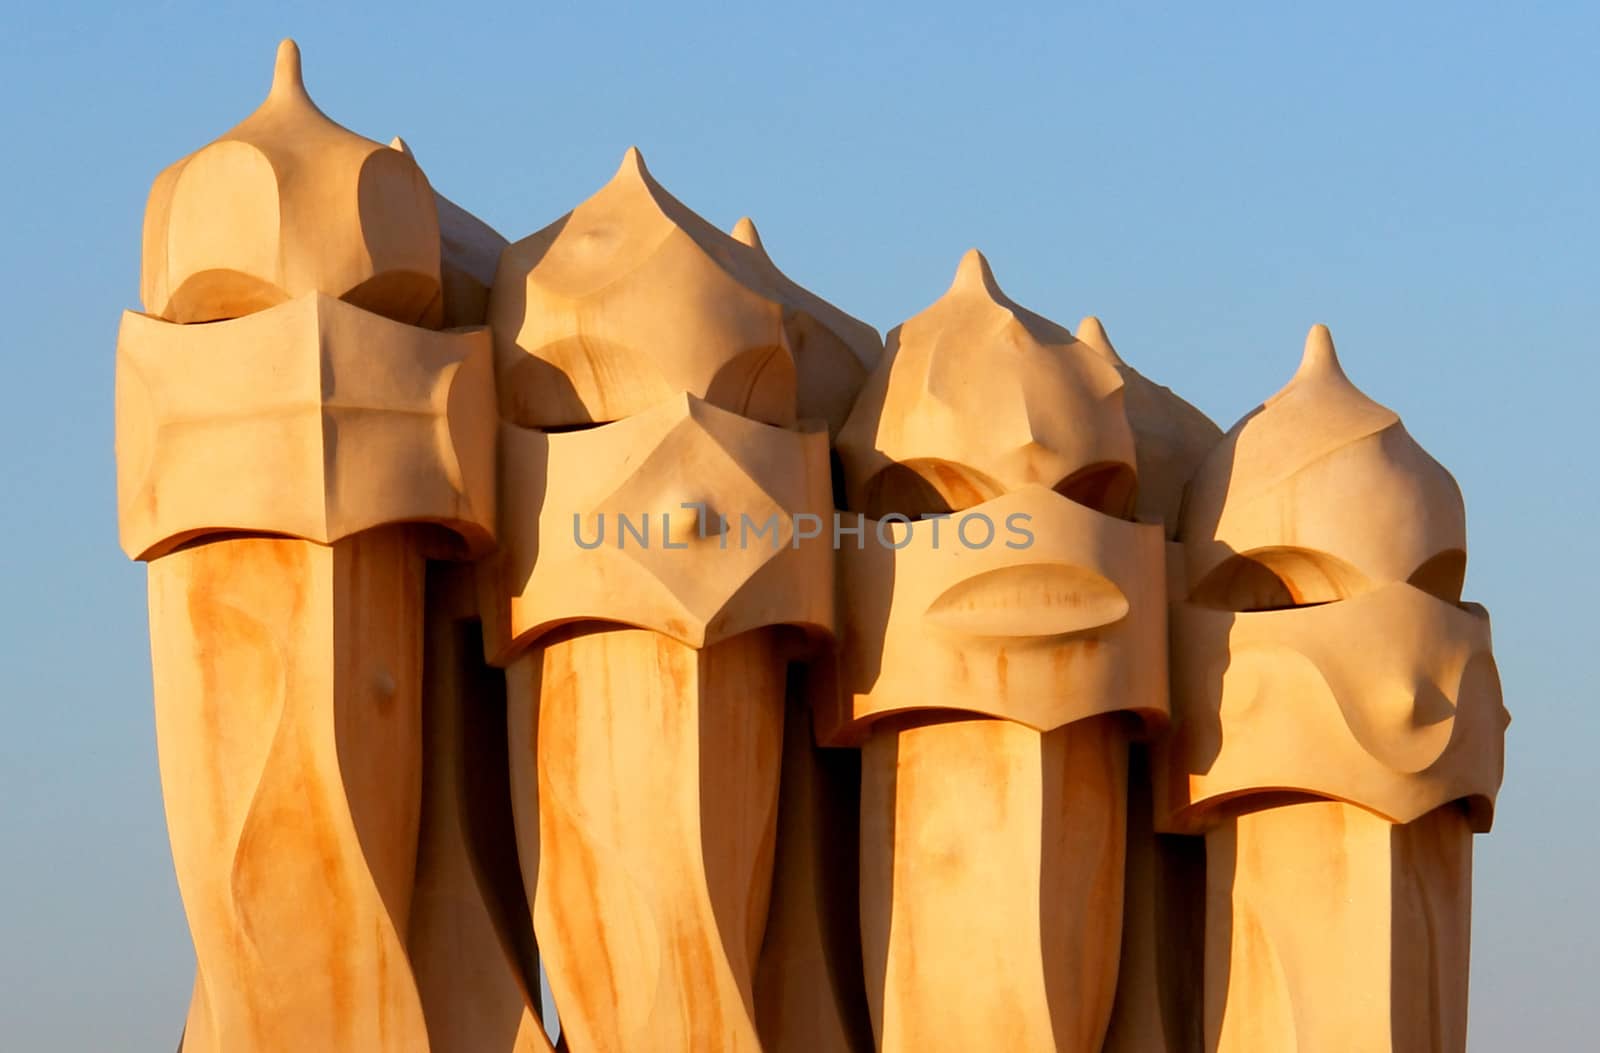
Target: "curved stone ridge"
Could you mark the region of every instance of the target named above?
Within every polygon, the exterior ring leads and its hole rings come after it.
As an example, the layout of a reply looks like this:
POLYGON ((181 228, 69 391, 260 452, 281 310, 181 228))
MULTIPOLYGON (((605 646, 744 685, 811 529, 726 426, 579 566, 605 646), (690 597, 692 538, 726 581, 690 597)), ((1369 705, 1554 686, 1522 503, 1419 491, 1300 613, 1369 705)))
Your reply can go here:
POLYGON ((1099 318, 1091 315, 1081 320, 1075 337, 1112 363, 1124 380, 1124 405, 1134 436, 1138 490, 1135 513, 1143 521, 1164 523, 1170 537, 1176 534, 1187 484, 1204 458, 1222 437, 1222 431, 1206 415, 1166 387, 1147 379, 1119 356, 1099 318))
POLYGON ((771 260, 752 219, 743 216, 733 228, 732 237, 752 250, 752 255, 785 308, 785 326, 798 374, 798 410, 800 417, 822 419, 828 423, 830 433, 835 435, 843 424, 865 379, 882 356, 883 342, 876 329, 852 317, 788 278, 771 260))

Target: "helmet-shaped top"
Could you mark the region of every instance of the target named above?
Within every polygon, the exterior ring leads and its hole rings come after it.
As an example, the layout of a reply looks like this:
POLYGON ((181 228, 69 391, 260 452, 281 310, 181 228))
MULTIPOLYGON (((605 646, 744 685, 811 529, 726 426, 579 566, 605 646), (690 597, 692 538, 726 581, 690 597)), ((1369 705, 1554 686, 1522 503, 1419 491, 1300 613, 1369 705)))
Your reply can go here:
POLYGON ((783 300, 772 284, 770 263, 687 208, 653 179, 637 149, 630 149, 614 177, 592 197, 546 228, 512 244, 502 255, 490 301, 502 415, 520 426, 547 428, 621 420, 684 392, 769 425, 792 426, 797 418, 796 363, 785 329, 783 300))
POLYGON ((1458 599, 1465 565, 1465 517, 1461 494, 1452 476, 1407 433, 1396 414, 1356 389, 1340 366, 1326 326, 1311 329, 1298 371, 1283 389, 1234 426, 1206 458, 1191 482, 1182 527, 1191 597, 1206 604, 1242 610, 1303 605, 1354 596, 1380 584, 1408 581, 1453 602, 1458 599))
POLYGON ((230 132, 164 170, 154 182, 145 216, 141 293, 147 312, 169 321, 187 323, 240 317, 310 292, 321 292, 403 323, 437 326, 440 314, 440 235, 433 191, 410 155, 356 134, 332 121, 314 105, 303 84, 299 49, 287 39, 279 47, 271 92, 258 109, 230 132))
POLYGON ((852 509, 878 516, 893 512, 912 515, 966 508, 1029 484, 1040 484, 1104 512, 1123 517, 1133 510, 1135 442, 1123 407, 1124 380, 1107 360, 1060 326, 1016 304, 1001 291, 985 258, 973 249, 963 259, 946 295, 890 333, 885 358, 870 378, 838 439, 852 509))

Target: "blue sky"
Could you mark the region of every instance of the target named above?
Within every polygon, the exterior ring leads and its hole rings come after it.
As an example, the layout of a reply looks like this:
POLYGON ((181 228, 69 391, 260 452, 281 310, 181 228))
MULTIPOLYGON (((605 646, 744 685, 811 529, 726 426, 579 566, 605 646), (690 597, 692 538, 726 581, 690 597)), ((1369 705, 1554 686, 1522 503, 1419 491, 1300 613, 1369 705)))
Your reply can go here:
POLYGON ((1330 324, 1347 370, 1457 476, 1469 501, 1469 597, 1490 607, 1512 724, 1497 829, 1477 842, 1472 1048, 1580 1049, 1600 1027, 1595 786, 1600 709, 1592 658, 1600 585, 1590 541, 1596 518, 1594 313, 1600 299, 1600 9, 1588 3, 1240 5, 876 5, 704 6, 681 2, 636 12, 606 4, 428 5, 343 14, 296 2, 225 12, 212 5, 151 2, 15 9, 0 40, 4 297, 9 400, 0 416, 0 535, 4 734, 0 739, 0 1036, 15 1050, 169 1049, 179 1030, 193 970, 165 838, 154 752, 142 571, 116 549, 112 440, 112 356, 119 311, 137 305, 140 221, 151 178, 240 119, 265 95, 278 38, 300 40, 310 92, 333 118, 377 140, 403 134, 436 187, 514 239, 543 226, 600 187, 632 143, 671 192, 724 228, 748 212, 784 270, 845 309, 886 330, 941 294, 965 248, 982 247, 1012 297, 1063 324, 1096 312, 1126 358, 1227 426, 1289 378, 1310 324, 1330 324))

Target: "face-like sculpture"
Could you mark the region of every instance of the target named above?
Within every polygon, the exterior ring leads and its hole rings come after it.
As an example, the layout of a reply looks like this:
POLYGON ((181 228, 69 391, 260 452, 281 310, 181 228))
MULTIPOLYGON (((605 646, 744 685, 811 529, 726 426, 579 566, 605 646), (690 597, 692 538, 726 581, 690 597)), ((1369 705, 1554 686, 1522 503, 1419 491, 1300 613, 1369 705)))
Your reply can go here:
POLYGON ((825 635, 833 630, 832 488, 828 438, 882 346, 876 332, 789 280, 768 258, 752 223, 742 220, 732 236, 717 230, 665 191, 631 149, 613 180, 568 215, 503 252, 490 299, 501 415, 502 549, 483 581, 490 651, 502 662, 550 628, 577 621, 609 622, 649 629, 699 649, 763 626, 794 625, 825 635))
POLYGON ((1301 369, 1286 388, 1234 428, 1206 460, 1191 485, 1182 531, 1187 597, 1174 608, 1174 727, 1162 795, 1170 827, 1194 830, 1222 801, 1257 792, 1292 791, 1347 801, 1403 824, 1453 800, 1466 802, 1475 827, 1486 830, 1500 779, 1505 716, 1483 608, 1459 602, 1465 563, 1464 511, 1454 480, 1411 439, 1393 413, 1366 398, 1344 377, 1325 328, 1313 329, 1301 369))
POLYGON ((1013 303, 999 290, 984 259, 970 252, 946 296, 891 335, 887 360, 871 379, 838 440, 852 509, 864 515, 860 537, 843 537, 840 548, 845 683, 837 711, 818 713, 819 732, 831 742, 857 741, 875 717, 910 709, 945 708, 1002 717, 1044 730, 1100 713, 1128 710, 1158 721, 1166 708, 1163 554, 1161 527, 1128 521, 1135 500, 1134 441, 1122 404, 1123 382, 1114 366, 1061 328, 1013 303))

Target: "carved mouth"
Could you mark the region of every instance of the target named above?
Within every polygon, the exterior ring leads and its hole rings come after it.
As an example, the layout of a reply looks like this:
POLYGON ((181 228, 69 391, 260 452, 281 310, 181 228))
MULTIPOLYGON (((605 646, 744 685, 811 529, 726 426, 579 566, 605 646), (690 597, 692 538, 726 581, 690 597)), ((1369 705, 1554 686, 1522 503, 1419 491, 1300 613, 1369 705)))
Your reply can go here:
POLYGON ((1019 638, 1041 638, 1075 633, 1115 623, 1128 613, 1128 600, 1116 585, 1091 570, 1070 565, 1038 563, 996 568, 955 584, 932 602, 925 613, 927 620, 944 629, 967 636, 1019 638))

